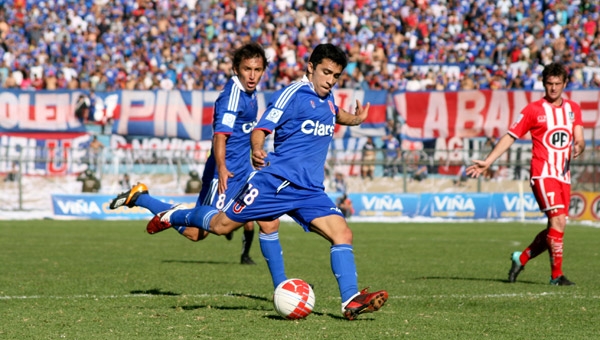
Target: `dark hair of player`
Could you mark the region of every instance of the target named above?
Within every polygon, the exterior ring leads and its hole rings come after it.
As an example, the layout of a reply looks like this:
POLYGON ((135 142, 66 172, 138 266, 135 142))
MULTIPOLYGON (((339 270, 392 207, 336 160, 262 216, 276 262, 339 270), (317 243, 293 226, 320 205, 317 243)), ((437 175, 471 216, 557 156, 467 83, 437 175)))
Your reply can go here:
POLYGON ((239 72, 239 68, 243 60, 254 58, 261 58, 263 61, 263 68, 266 69, 268 64, 265 52, 262 46, 257 43, 249 43, 244 45, 235 51, 233 55, 233 69, 239 72))
POLYGON ((542 74, 543 83, 545 84, 547 80, 548 77, 554 77, 552 76, 560 77, 563 81, 563 83, 567 81, 568 74, 566 70, 561 63, 550 63, 544 67, 544 71, 543 69, 542 74))
POLYGON ((308 61, 315 67, 324 59, 329 59, 335 63, 341 65, 344 70, 348 62, 346 54, 343 50, 332 44, 328 43, 318 45, 313 51, 308 61))

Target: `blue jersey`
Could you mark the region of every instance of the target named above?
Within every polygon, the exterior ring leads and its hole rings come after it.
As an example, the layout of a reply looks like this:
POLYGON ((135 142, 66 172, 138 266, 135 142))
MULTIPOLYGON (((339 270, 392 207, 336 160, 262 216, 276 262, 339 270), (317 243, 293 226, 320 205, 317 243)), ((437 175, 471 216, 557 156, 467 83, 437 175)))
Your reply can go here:
POLYGON ((315 91, 312 83, 305 80, 293 83, 272 95, 266 110, 255 128, 274 133, 274 151, 270 153, 265 160, 266 166, 261 170, 275 175, 303 188, 324 190, 324 167, 329 147, 333 137, 338 108, 335 104, 332 92, 325 98, 320 98, 315 91))
MULTIPOLYGON (((233 76, 227 83, 215 102, 213 120, 213 134, 225 134, 229 136, 226 145, 226 157, 225 161, 227 169, 234 174, 234 177, 227 182, 229 188, 229 181, 244 181, 250 173, 254 170, 251 164, 250 155, 250 135, 255 124, 258 111, 256 92, 246 93, 237 76, 233 76)), ((210 190, 209 187, 212 180, 218 178, 218 174, 214 154, 214 145, 207 160, 202 178, 203 182, 203 187, 199 199, 200 202, 205 199, 210 190)))

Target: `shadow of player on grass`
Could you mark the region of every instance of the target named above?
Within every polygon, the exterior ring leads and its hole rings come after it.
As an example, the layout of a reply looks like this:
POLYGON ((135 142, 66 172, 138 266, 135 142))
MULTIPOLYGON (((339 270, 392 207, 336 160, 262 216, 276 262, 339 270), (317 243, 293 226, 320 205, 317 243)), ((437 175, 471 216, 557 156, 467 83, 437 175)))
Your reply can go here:
MULTIPOLYGON (((446 276, 448 277, 440 276, 425 276, 421 277, 414 278, 414 280, 450 280, 473 281, 495 282, 510 283, 508 279, 488 278, 472 278, 453 276, 446 276)), ((548 285, 546 283, 535 281, 519 280, 518 283, 531 284, 541 284, 548 285)))

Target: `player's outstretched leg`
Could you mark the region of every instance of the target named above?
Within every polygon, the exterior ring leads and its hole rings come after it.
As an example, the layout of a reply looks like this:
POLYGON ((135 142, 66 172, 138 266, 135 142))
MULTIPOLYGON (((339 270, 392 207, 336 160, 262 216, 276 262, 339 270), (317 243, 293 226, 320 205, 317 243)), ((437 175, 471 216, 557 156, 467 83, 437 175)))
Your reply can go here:
POLYGON ((109 205, 110 209, 116 209, 122 206, 134 207, 137 200, 141 194, 148 194, 148 189, 146 185, 142 183, 138 183, 131 188, 131 189, 120 194, 114 199, 113 199, 109 205))
POLYGON ((176 205, 170 209, 159 213, 153 217, 147 225, 146 231, 150 234, 154 234, 165 230, 170 228, 172 225, 170 222, 170 218, 173 213, 178 210, 186 209, 187 208, 181 205, 176 205))
MULTIPOLYGON (((210 225, 212 218, 219 214, 219 210, 209 206, 197 206, 192 209, 187 209, 180 205, 178 205, 158 213, 148 222, 147 231, 154 230, 161 231, 167 229, 172 226, 192 226, 219 235, 227 233, 221 230, 215 231, 211 230, 210 225)), ((231 231, 227 229, 227 232, 231 231)))

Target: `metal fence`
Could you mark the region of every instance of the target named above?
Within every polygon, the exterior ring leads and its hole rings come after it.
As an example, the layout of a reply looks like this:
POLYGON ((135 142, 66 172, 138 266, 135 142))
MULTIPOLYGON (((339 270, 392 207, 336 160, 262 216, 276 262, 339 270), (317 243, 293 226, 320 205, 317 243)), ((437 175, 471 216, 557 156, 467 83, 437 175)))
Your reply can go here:
MULTIPOLYGON (((355 192, 363 191, 410 192, 421 191, 458 191, 487 192, 501 190, 510 190, 510 185, 527 186, 529 177, 529 158, 514 155, 517 151, 511 149, 504 158, 496 162, 490 174, 475 180, 466 178, 464 171, 471 159, 486 157, 482 152, 470 150, 444 150, 400 151, 394 158, 386 149, 374 149, 375 157, 366 161, 361 151, 331 150, 325 169, 327 190, 335 190, 340 178, 348 188, 342 189, 355 192), (461 157, 456 157, 458 151, 461 157)), ((157 190, 178 192, 188 178, 188 174, 192 169, 202 173, 206 154, 199 155, 197 151, 164 150, 140 151, 104 148, 100 153, 92 153, 88 150, 77 149, 57 150, 23 148, 17 153, 8 154, 7 150, 0 149, 0 187, 5 194, 3 199, 10 199, 13 207, 20 210, 29 208, 24 203, 24 195, 36 186, 52 183, 60 188, 55 190, 81 192, 75 178, 88 169, 105 183, 103 192, 112 193, 122 189, 114 184, 125 174, 146 178, 159 175, 168 176, 165 184, 172 187, 157 190), (37 184, 43 179, 43 184, 37 184)), ((573 190, 599 192, 600 188, 600 151, 590 147, 580 158, 572 161, 571 166, 573 190)))

